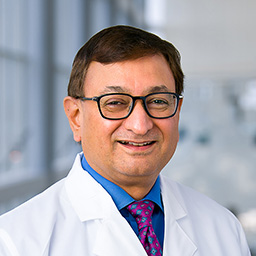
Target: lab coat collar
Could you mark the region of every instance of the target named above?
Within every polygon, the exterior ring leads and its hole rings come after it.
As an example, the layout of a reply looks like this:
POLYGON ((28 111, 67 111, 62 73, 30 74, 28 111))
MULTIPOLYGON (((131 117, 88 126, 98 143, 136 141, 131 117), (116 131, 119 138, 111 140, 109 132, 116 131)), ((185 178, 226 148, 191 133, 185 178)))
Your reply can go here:
POLYGON ((97 182, 85 171, 83 169, 81 165, 81 154, 78 154, 76 158, 72 168, 66 179, 65 184, 66 191, 70 201, 73 207, 81 221, 86 221, 96 219, 102 219, 107 217, 112 214, 112 211, 117 211, 116 207, 111 197, 98 182, 97 182))

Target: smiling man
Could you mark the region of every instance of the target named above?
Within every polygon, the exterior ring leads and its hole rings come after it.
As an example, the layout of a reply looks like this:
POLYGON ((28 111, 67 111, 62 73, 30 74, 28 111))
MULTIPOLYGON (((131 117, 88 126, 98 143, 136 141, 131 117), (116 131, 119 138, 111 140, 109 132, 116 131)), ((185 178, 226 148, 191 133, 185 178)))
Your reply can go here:
POLYGON ((97 173, 119 186, 135 199, 140 200, 149 192, 156 180, 161 170, 171 158, 175 150, 178 140, 178 124, 180 107, 182 102, 179 96, 175 94, 175 81, 171 70, 165 58, 158 54, 110 64, 93 61, 88 68, 84 84, 84 90, 80 93, 87 97, 102 96, 97 103, 92 100, 84 100, 75 96, 66 98, 64 104, 73 132, 75 141, 82 142, 83 152, 88 163, 97 173), (144 100, 139 98, 133 103, 132 95, 148 96, 144 100), (176 114, 169 118, 162 118, 173 114, 177 110, 176 114), (155 118, 146 113, 145 107, 150 114, 155 116, 155 118))
POLYGON ((227 210, 206 197, 161 175, 160 172, 173 156, 179 139, 178 125, 183 96, 183 73, 180 66, 180 55, 172 44, 148 32, 128 26, 115 26, 103 30, 91 38, 78 52, 74 61, 68 88, 68 95, 64 100, 64 107, 75 140, 82 144, 82 152, 78 154, 69 175, 35 198, 0 218, 0 255, 41 256, 51 255, 56 256, 94 256, 142 256, 146 255, 185 256, 211 255, 216 256, 246 256, 250 254, 242 228, 236 218, 227 210))

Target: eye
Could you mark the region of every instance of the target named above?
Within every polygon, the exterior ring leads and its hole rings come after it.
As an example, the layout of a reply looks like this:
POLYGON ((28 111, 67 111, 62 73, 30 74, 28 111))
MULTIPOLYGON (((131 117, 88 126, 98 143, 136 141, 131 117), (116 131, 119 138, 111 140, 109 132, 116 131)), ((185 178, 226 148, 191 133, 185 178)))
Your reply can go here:
POLYGON ((108 99, 105 103, 104 101, 104 106, 115 106, 126 105, 128 104, 125 100, 121 99, 108 99))
POLYGON ((152 105, 160 106, 164 106, 169 105, 169 102, 165 99, 158 98, 155 98, 151 99, 146 103, 151 106, 151 105, 154 106, 152 105))
POLYGON ((157 104, 167 104, 169 103, 165 100, 161 99, 154 99, 152 102, 152 103, 157 104))
POLYGON ((112 96, 107 96, 103 98, 102 99, 101 104, 101 108, 111 112, 116 111, 121 111, 125 110, 129 107, 130 103, 130 101, 128 97, 115 96, 111 95, 112 96))

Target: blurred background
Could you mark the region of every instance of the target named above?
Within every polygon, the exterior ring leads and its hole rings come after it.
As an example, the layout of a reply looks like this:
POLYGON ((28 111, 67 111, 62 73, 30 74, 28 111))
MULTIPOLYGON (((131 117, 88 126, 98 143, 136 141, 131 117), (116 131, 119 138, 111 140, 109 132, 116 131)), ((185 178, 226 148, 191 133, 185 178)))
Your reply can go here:
POLYGON ((73 59, 77 51, 93 34, 106 27, 118 24, 132 25, 155 33, 174 44, 181 54, 183 70, 186 76, 185 82, 184 101, 181 115, 180 140, 175 156, 164 170, 164 174, 209 196, 235 213, 243 225, 252 251, 256 251, 256 28, 256 0, 211 0, 207 1, 171 0, 0 0, 0 215, 25 201, 66 175, 72 165, 75 155, 82 149, 74 141, 61 104, 66 95, 67 85, 73 59))

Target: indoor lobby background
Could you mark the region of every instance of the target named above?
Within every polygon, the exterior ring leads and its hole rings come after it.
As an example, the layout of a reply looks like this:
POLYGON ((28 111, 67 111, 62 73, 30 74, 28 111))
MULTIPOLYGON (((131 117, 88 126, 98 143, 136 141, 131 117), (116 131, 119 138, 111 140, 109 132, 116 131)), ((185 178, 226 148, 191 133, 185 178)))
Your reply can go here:
POLYGON ((154 32, 174 44, 181 53, 183 70, 186 76, 185 80, 184 103, 182 108, 180 130, 180 140, 175 156, 164 170, 164 174, 209 196, 235 213, 243 225, 251 248, 256 251, 256 46, 256 1, 252 0, 195 0, 49 0, 0 0, 0 214, 9 210, 40 192, 54 182, 67 174, 76 154, 82 149, 74 141, 63 109, 62 102, 67 93, 67 85, 73 59, 78 50, 90 36, 105 27, 118 24, 131 25, 154 32))

